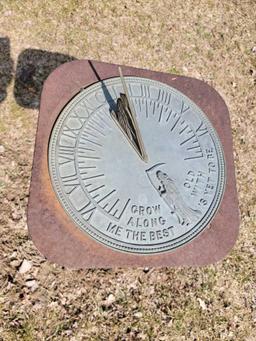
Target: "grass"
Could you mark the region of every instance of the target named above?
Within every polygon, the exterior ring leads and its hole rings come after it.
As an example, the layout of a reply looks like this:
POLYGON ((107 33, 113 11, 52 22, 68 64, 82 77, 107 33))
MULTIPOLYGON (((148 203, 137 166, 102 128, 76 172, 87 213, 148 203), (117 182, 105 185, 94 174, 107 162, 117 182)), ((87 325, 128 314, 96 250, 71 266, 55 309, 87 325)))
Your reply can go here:
POLYGON ((241 230, 239 239, 231 253, 221 263, 198 269, 154 269, 147 274, 141 269, 126 269, 71 271, 49 263, 41 256, 29 238, 26 225, 26 209, 33 155, 38 110, 25 108, 17 104, 14 94, 14 79, 8 86, 6 99, 0 103, 0 144, 6 148, 0 159, 0 336, 4 341, 23 340, 145 340, 188 341, 195 340, 254 341, 256 325, 255 280, 255 257, 256 253, 255 222, 256 201, 255 196, 256 173, 255 168, 255 81, 256 55, 251 51, 255 43, 255 1, 245 1, 189 0, 185 2, 173 0, 145 1, 118 0, 106 1, 62 1, 61 5, 57 2, 46 0, 24 1, 20 2, 7 0, 0 4, 0 36, 9 36, 11 53, 15 65, 21 52, 28 49, 39 49, 53 53, 64 53, 79 59, 87 58, 195 77, 210 83, 221 93, 229 108, 233 132, 234 152, 241 217, 241 230), (21 262, 24 258, 30 260, 33 265, 30 271, 22 276, 12 262, 21 262), (38 287, 34 292, 25 285, 27 279, 36 279, 38 287), (104 302, 111 293, 117 299, 107 308, 104 302), (201 308, 199 298, 206 304, 206 311, 201 308), (18 220, 13 213, 21 211, 18 220))

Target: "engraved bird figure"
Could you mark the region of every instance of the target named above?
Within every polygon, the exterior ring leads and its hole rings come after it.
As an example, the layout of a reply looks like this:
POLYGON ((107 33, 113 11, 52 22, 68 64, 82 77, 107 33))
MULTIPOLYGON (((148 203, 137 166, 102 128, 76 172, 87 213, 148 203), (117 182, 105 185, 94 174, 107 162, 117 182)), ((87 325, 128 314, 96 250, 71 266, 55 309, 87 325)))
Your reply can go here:
MULTIPOLYGON (((200 210, 196 210, 189 207, 184 201, 180 192, 175 184, 174 180, 172 179, 165 173, 160 170, 154 171, 154 176, 150 175, 155 167, 154 165, 152 168, 147 171, 150 180, 153 185, 170 209, 172 214, 175 216, 179 224, 184 225, 188 225, 200 216, 202 212, 200 210), (158 183, 152 179, 155 177, 158 181, 158 183), (159 184, 160 181, 160 186, 159 184)), ((155 166, 163 165, 159 164, 155 166)))
POLYGON ((171 213, 176 216, 179 223, 183 225, 189 225, 194 219, 198 218, 201 213, 201 211, 193 209, 187 206, 177 188, 173 180, 165 173, 160 170, 156 171, 156 175, 159 180, 161 184, 158 189, 160 195, 171 209, 171 213))

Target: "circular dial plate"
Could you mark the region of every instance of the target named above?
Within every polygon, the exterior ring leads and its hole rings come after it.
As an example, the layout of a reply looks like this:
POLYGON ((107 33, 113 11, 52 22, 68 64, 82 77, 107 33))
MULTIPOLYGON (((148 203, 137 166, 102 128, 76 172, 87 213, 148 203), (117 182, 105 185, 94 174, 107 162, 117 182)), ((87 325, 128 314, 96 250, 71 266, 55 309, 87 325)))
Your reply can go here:
POLYGON ((145 78, 133 77, 124 77, 136 114, 136 119, 147 156, 146 163, 138 154, 111 115, 111 111, 116 109, 116 102, 123 90, 120 78, 111 78, 88 87, 75 96, 61 112, 53 128, 49 145, 49 170, 53 186, 61 205, 79 228, 101 243, 121 251, 144 254, 148 254, 169 251, 181 246, 194 238, 209 224, 219 206, 225 188, 225 170, 224 157, 221 144, 215 131, 208 119, 198 106, 187 97, 175 89, 162 83, 145 78))

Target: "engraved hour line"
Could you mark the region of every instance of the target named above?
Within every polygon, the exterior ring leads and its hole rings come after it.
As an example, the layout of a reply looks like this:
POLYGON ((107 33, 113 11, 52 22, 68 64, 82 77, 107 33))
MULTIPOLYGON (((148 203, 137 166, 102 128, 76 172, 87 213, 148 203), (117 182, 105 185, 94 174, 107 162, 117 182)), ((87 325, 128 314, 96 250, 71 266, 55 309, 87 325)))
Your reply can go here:
MULTIPOLYGON (((184 158, 184 160, 196 159, 199 158, 203 157, 203 152, 198 139, 196 135, 193 135, 195 136, 191 136, 196 139, 193 141, 192 142, 192 144, 196 144, 195 146, 189 147, 186 148, 187 151, 194 150, 194 154, 198 154, 197 155, 184 158)), ((188 141, 192 139, 190 139, 185 142, 190 142, 188 141)), ((189 144, 190 146, 191 144, 191 143, 189 144)))
MULTIPOLYGON (((171 129, 172 132, 176 126, 181 118, 181 116, 179 116, 177 120, 175 122, 171 129)), ((173 117, 175 118, 178 114, 176 112, 173 117)))
MULTIPOLYGON (((131 200, 130 198, 129 198, 126 203, 124 207, 119 216, 120 217, 116 217, 116 218, 120 219, 128 205, 131 200)), ((113 216, 115 216, 118 211, 118 209, 114 212, 113 216)))
POLYGON ((106 186, 104 185, 100 185, 102 186, 98 186, 98 187, 93 189, 87 192, 91 193, 95 191, 104 187, 106 186))
POLYGON ((141 98, 141 100, 144 106, 145 103, 145 113, 147 119, 148 117, 148 106, 147 99, 141 98))
MULTIPOLYGON (((79 169, 82 167, 81 164, 87 164, 88 162, 89 161, 79 159, 78 161, 79 167, 79 169)), ((96 164, 94 168, 97 168, 96 164)))
POLYGON ((83 155, 89 155, 93 156, 91 155, 96 155, 96 151, 92 149, 89 148, 83 149, 78 148, 78 149, 77 153, 83 155), (93 153, 90 153, 91 152, 93 153))
POLYGON ((97 202, 98 204, 104 200, 115 192, 117 191, 115 189, 113 190, 106 195, 98 201, 97 202))
POLYGON ((79 185, 79 181, 77 175, 77 174, 75 175, 70 175, 61 177, 62 180, 65 185, 69 186, 74 185, 72 186, 79 185))
MULTIPOLYGON (((98 167, 94 166, 80 166, 79 164, 79 170, 82 169, 94 169, 98 167)), ((83 161, 82 161, 83 163, 85 162, 83 161)))
POLYGON ((141 112, 142 111, 140 98, 135 98, 134 100, 135 104, 138 104, 139 108, 139 112, 141 112))
MULTIPOLYGON (((195 133, 193 131, 193 135, 192 135, 188 138, 182 142, 181 141, 180 146, 186 143, 192 139, 192 138, 196 137, 195 133)), ((190 149, 188 150, 196 148, 199 146, 195 147, 191 147, 186 149, 190 149)), ((191 131, 192 133, 192 130, 191 131)))
POLYGON ((170 118, 172 113, 172 109, 170 109, 170 111, 167 118, 166 117, 166 122, 168 122, 169 118, 170 118))
POLYGON ((82 146, 79 145, 78 150, 81 149, 83 150, 96 152, 96 150, 82 146))
POLYGON ((79 143, 86 145, 88 144, 81 142, 84 141, 89 142, 100 147, 102 147, 102 145, 96 142, 82 136, 81 135, 79 143))
POLYGON ((96 125, 100 128, 104 130, 106 128, 100 124, 96 119, 97 118, 91 118, 90 120, 96 125))
POLYGON ((149 103, 149 108, 152 108, 152 113, 154 114, 152 114, 154 117, 155 109, 155 102, 152 100, 150 100, 149 103))
POLYGON ((207 128, 204 124, 202 120, 199 126, 196 130, 196 132, 198 132, 201 134, 198 134, 198 137, 200 137, 207 133, 208 133, 208 132, 207 128))
POLYGON ((100 175, 96 175, 85 178, 83 178, 83 180, 87 180, 95 178, 98 178, 104 176, 104 174, 98 174, 100 175))
POLYGON ((82 135, 87 137, 87 135, 91 136, 97 139, 99 139, 99 137, 98 136, 93 134, 93 133, 87 131, 89 130, 85 130, 82 135))
POLYGON ((163 106, 163 113, 161 114, 160 115, 159 119, 159 123, 161 123, 162 117, 166 115, 166 114, 170 109, 168 106, 164 105, 163 106))
MULTIPOLYGON (((199 147, 199 144, 197 144, 197 145, 192 147, 188 147, 187 150, 190 150, 195 149, 199 147)), ((198 143, 198 140, 194 141, 191 143, 198 143)))
POLYGON ((78 152, 78 157, 81 158, 89 159, 98 160, 102 158, 99 157, 89 156, 85 155, 81 155, 80 153, 80 156, 78 152))
POLYGON ((87 125, 87 129, 91 129, 94 130, 103 136, 106 136, 102 131, 93 126, 89 123, 87 125))
POLYGON ((113 205, 112 206, 107 212, 110 213, 111 211, 120 200, 121 199, 117 199, 113 205))
POLYGON ((82 175, 83 174, 88 174, 88 171, 86 170, 80 170, 80 174, 82 175))
MULTIPOLYGON (((188 123, 184 128, 181 128, 183 129, 179 131, 179 135, 183 134, 183 132, 189 127, 188 123)), ((185 123, 184 119, 180 124, 181 125, 183 125, 185 123)))
POLYGON ((115 103, 116 101, 116 100, 119 96, 120 95, 120 91, 118 91, 118 89, 117 85, 113 85, 110 87, 112 91, 114 94, 113 98, 114 96, 115 99, 115 103))
MULTIPOLYGON (((179 133, 180 135, 189 127, 189 131, 187 131, 188 135, 189 133, 193 133, 190 137, 181 142, 180 145, 182 145, 188 142, 192 139, 195 138, 195 140, 191 142, 193 143, 191 144, 196 144, 195 146, 191 146, 186 148, 189 152, 189 150, 198 149, 198 150, 194 152, 198 154, 198 155, 191 156, 184 159, 185 160, 197 159, 203 157, 203 152, 200 145, 198 138, 209 132, 208 131, 206 127, 205 127, 202 121, 201 122, 199 126, 196 130, 196 131, 195 133, 187 124, 184 129, 182 129, 179 133), (197 132, 199 132, 201 133, 197 135, 196 133, 197 132)), ((185 122, 183 121, 181 124, 182 124, 185 122)))
POLYGON ((188 160, 202 158, 203 156, 203 154, 199 151, 197 151, 201 153, 200 155, 192 156, 193 157, 188 157, 184 158, 184 160, 188 160))
POLYGON ((163 108, 163 105, 159 103, 155 102, 154 103, 154 109, 153 114, 154 116, 158 116, 158 115, 163 108))
POLYGON ((101 112, 103 111, 99 112, 99 118, 101 119, 101 123, 102 121, 108 128, 112 129, 112 127, 108 124, 109 123, 105 121, 104 117, 101 117, 103 116, 101 115, 106 116, 105 112, 101 112))
POLYGON ((139 107, 140 113, 142 109, 141 106, 141 101, 140 100, 138 101, 139 107))
POLYGON ((189 106, 185 108, 184 109, 185 105, 184 101, 182 101, 182 104, 181 109, 179 114, 177 113, 176 112, 173 116, 174 118, 178 115, 179 115, 178 119, 175 122, 171 129, 171 131, 173 131, 175 127, 176 127, 182 116, 186 111, 190 109, 190 107, 189 106))
POLYGON ((59 152, 65 154, 73 154, 75 147, 71 146, 61 146, 60 144, 59 148, 59 152))
POLYGON ((162 121, 161 120, 163 110, 163 106, 162 104, 160 111, 158 122, 162 121))

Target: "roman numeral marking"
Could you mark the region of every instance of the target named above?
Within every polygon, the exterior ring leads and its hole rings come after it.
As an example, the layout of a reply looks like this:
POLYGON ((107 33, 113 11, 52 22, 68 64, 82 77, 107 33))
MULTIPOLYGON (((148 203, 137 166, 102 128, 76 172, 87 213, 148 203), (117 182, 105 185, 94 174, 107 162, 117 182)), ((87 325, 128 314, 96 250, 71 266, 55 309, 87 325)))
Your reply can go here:
POLYGON ((186 145, 187 143, 186 150, 191 156, 187 156, 184 160, 187 160, 199 158, 203 157, 203 152, 197 136, 193 133, 188 139, 183 141, 180 145, 186 145))
POLYGON ((74 109, 71 116, 69 117, 72 118, 73 118, 79 122, 81 126, 81 128, 84 123, 86 119, 85 117, 80 117, 77 112, 77 109, 74 109))
POLYGON ((196 130, 197 136, 200 137, 207 133, 208 133, 208 129, 207 128, 203 122, 202 120, 199 126, 196 130))
MULTIPOLYGON (((193 131, 190 129, 188 124, 186 124, 184 128, 183 128, 179 131, 179 135, 182 135, 187 129, 188 127, 189 129, 189 131, 185 133, 189 134, 188 133, 193 131)), ((180 124, 181 125, 183 125, 185 123, 184 119, 180 124)))
POLYGON ((63 131, 63 135, 66 136, 70 137, 74 139, 76 139, 80 131, 80 129, 70 129, 69 127, 65 126, 64 125, 63 131))
POLYGON ((149 87, 145 85, 141 85, 141 89, 142 95, 143 97, 150 98, 150 94, 149 87))
POLYGON ((193 134, 185 140, 180 143, 180 146, 188 142, 196 136, 193 132, 193 134))
POLYGON ((59 160, 59 164, 64 164, 70 161, 74 161, 75 148, 70 146, 59 146, 58 157, 62 159, 59 160))
POLYGON ((186 108, 184 101, 182 101, 182 104, 180 114, 181 116, 183 114, 191 108, 188 106, 186 108))
POLYGON ((171 100, 171 93, 169 93, 164 90, 161 90, 160 88, 158 96, 158 101, 163 102, 161 103, 167 106, 170 104, 171 100))
POLYGON ((187 151, 189 155, 184 158, 184 160, 188 160, 195 159, 203 157, 203 153, 198 137, 191 127, 183 120, 180 124, 181 128, 182 128, 179 132, 179 136, 185 135, 185 137, 181 143, 180 141, 180 146, 185 146, 186 148, 185 150, 187 151))
POLYGON ((91 114, 95 108, 94 107, 94 106, 89 103, 88 99, 84 99, 80 102, 80 106, 86 111, 88 117, 91 114))
POLYGON ((80 213, 86 221, 89 221, 94 213, 95 213, 96 208, 94 204, 91 201, 88 203, 83 207, 79 210, 80 213))
POLYGON ((64 188, 66 193, 69 194, 76 188, 80 185, 79 182, 77 175, 71 175, 69 176, 61 177, 64 188))
POLYGON ((177 125, 181 118, 182 117, 178 114, 176 112, 173 116, 173 118, 176 118, 178 115, 178 117, 174 123, 171 129, 171 131, 173 131, 177 125))

